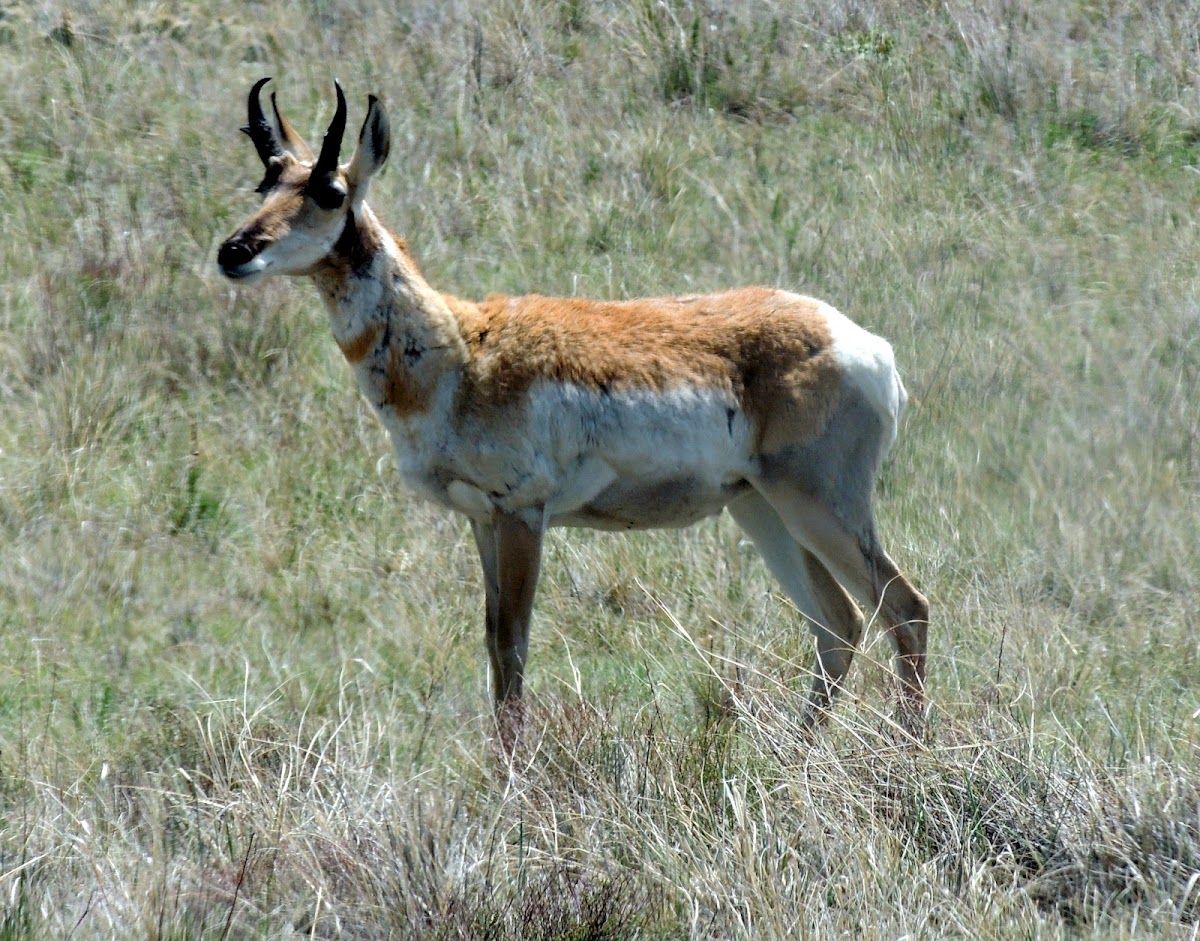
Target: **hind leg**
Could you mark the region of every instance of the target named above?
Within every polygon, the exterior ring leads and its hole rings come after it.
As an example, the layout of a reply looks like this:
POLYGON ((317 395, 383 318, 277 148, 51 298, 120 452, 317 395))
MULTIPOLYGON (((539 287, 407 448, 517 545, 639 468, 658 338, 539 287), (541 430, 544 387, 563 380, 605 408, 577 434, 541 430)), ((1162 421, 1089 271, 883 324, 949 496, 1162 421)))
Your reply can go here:
POLYGON ((752 540, 772 573, 796 606, 809 622, 816 639, 817 666, 809 698, 807 721, 816 723, 824 718, 851 665, 856 648, 861 638, 863 620, 861 612, 816 556, 802 547, 791 535, 780 516, 760 494, 751 493, 730 505, 730 514, 752 540))
POLYGON ((922 711, 926 672, 927 636, 929 608, 926 600, 901 573, 879 543, 872 520, 868 518, 852 528, 829 507, 786 479, 757 478, 751 482, 784 522, 790 534, 816 556, 827 570, 853 594, 880 614, 889 629, 896 652, 896 666, 902 706, 916 715, 922 711))

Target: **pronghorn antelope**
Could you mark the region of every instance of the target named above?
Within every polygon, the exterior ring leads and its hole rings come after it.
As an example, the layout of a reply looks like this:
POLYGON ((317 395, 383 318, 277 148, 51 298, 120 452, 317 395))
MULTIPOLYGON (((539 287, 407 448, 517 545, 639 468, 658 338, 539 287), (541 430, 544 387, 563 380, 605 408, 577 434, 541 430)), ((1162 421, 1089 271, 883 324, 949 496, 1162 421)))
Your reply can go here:
POLYGON ((493 295, 476 303, 436 291, 425 281, 405 246, 365 204, 370 181, 389 155, 389 129, 383 106, 373 95, 351 161, 339 163, 347 106, 339 85, 335 113, 316 158, 272 101, 273 121, 260 106, 261 79, 250 91, 248 133, 265 167, 261 206, 220 248, 216 261, 226 278, 246 284, 274 274, 310 277, 324 300, 335 339, 394 444, 401 474, 415 492, 469 517, 483 570, 486 636, 497 716, 518 712, 544 534, 551 525, 617 530, 686 526, 728 508, 815 632, 818 659, 807 715, 820 720, 849 668, 865 622, 851 595, 883 619, 894 643, 902 706, 909 719, 921 713, 926 664, 928 603, 896 567, 880 545, 872 510, 873 479, 894 438, 906 397, 889 345, 823 302, 780 290, 754 287, 713 294, 620 301, 493 295))

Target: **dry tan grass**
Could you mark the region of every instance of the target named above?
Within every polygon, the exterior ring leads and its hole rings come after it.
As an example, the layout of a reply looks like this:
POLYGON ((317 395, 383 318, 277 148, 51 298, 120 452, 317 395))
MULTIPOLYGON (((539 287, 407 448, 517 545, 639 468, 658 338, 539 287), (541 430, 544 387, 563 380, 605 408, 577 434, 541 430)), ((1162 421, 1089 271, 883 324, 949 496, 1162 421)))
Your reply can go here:
POLYGON ((1197 632, 1200 436, 1195 169, 1199 160, 1197 4, 1014 0, 811 4, 482 0, 478 3, 217 5, 0 3, 0 538, 0 938, 353 937, 357 938, 1194 937, 1200 913, 1200 641, 1197 632), (513 764, 499 760, 486 717, 478 574, 462 525, 400 492, 382 433, 358 399, 310 289, 281 283, 238 294, 215 275, 214 247, 252 203, 254 156, 237 131, 249 83, 269 73, 299 130, 320 137, 336 73, 360 111, 369 90, 388 101, 397 143, 372 199, 440 287, 470 296, 497 290, 623 296, 761 282, 819 294, 894 341, 915 401, 879 490, 886 541, 935 604, 930 741, 909 743, 890 723, 884 641, 874 632, 828 735, 807 741, 796 724, 812 651, 751 549, 727 520, 677 534, 553 534, 535 622, 530 730, 513 764))

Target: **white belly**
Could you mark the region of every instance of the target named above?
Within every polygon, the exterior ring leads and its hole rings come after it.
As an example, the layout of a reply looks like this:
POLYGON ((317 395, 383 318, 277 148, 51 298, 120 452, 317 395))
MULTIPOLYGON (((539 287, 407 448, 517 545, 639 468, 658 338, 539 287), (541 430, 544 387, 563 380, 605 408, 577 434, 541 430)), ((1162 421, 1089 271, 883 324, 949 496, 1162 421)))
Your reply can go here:
POLYGON ((699 476, 682 476, 662 479, 618 479, 590 500, 578 506, 551 508, 550 525, 615 530, 686 527, 702 519, 719 513, 732 499, 745 491, 748 485, 743 477, 722 481, 699 476))
POLYGON ((754 472, 748 423, 732 397, 718 390, 688 388, 664 392, 597 392, 556 382, 535 386, 521 410, 514 409, 509 423, 491 416, 466 422, 429 447, 416 446, 412 427, 401 435, 392 432, 403 474, 421 491, 470 516, 481 519, 496 508, 515 513, 543 508, 549 525, 613 529, 682 527, 714 514, 747 488, 746 477, 754 472))

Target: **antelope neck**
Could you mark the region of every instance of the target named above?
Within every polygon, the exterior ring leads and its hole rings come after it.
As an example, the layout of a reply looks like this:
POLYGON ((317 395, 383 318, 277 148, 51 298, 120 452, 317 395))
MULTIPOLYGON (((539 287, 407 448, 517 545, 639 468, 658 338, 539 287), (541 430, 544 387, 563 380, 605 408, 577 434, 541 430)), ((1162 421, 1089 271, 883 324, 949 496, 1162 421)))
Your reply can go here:
POLYGON ((309 273, 326 305, 335 339, 353 366, 372 353, 389 353, 398 348, 410 362, 426 351, 436 350, 462 363, 467 359, 467 346, 457 320, 441 295, 427 283, 401 241, 381 224, 364 204, 349 212, 343 231, 328 255, 309 273))

